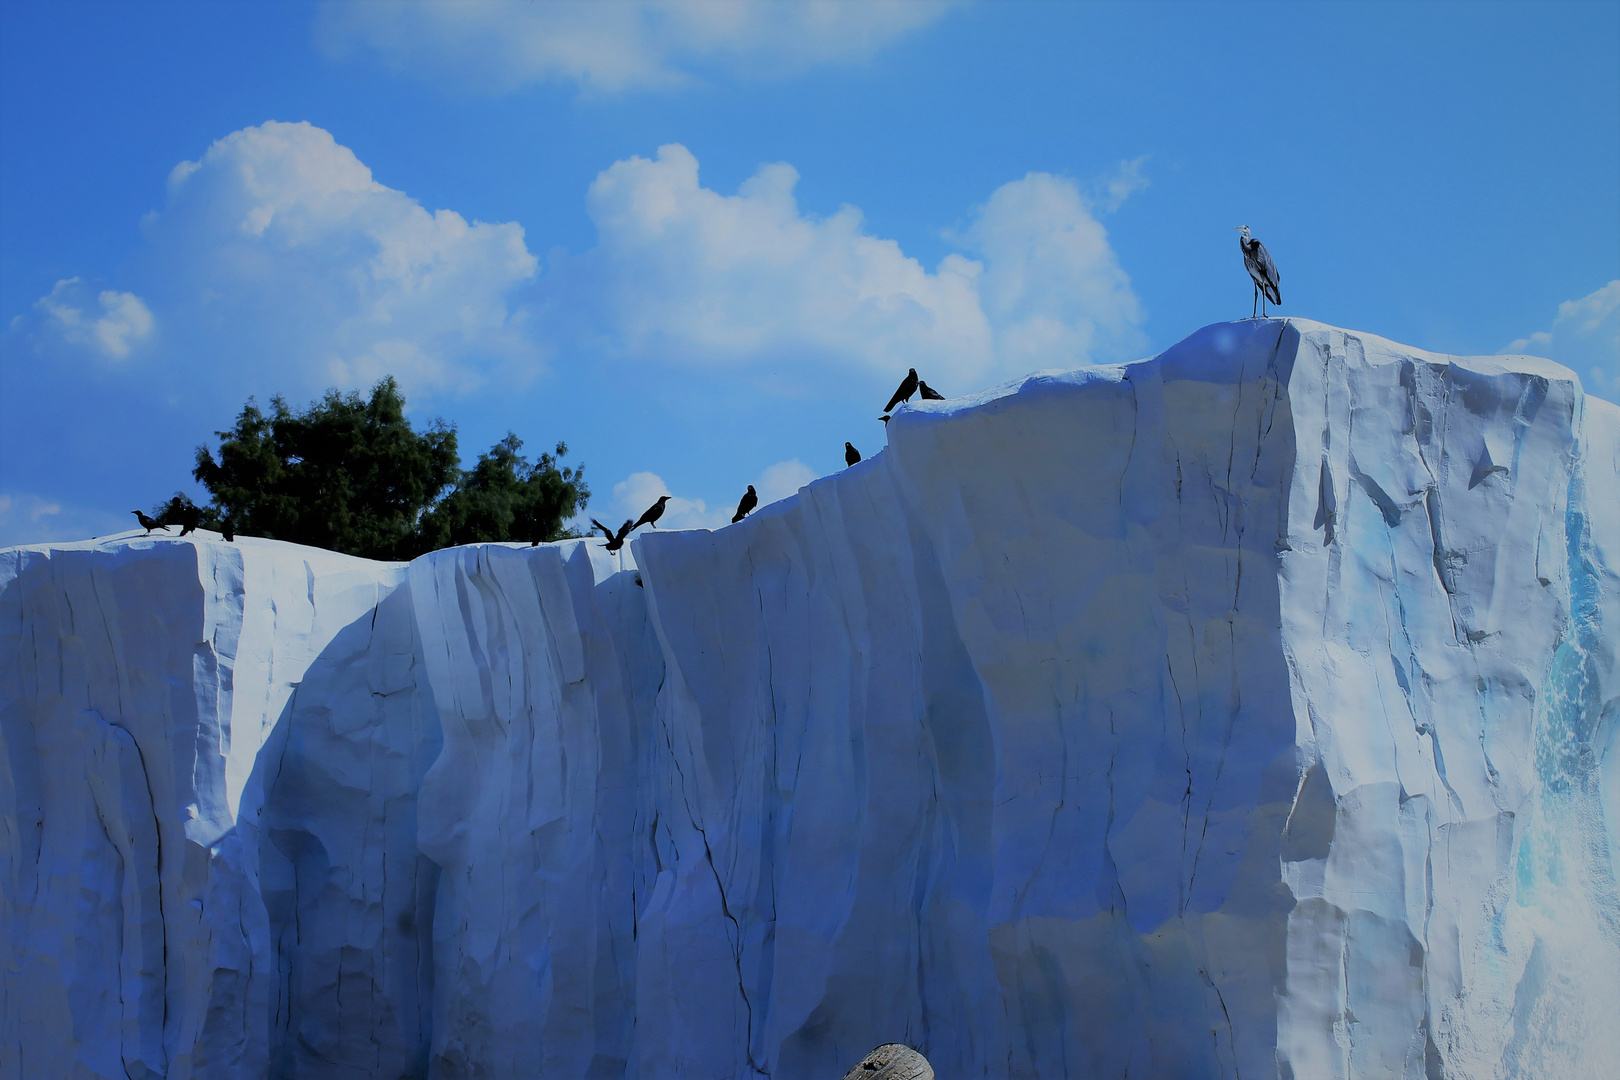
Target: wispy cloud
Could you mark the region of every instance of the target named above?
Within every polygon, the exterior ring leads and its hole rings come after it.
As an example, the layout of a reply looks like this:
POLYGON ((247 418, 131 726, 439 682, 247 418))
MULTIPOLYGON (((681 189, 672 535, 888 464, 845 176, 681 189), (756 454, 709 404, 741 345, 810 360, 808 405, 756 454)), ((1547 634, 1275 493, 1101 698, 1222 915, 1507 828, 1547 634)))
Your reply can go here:
POLYGON ((1584 297, 1561 303, 1551 328, 1511 342, 1502 349, 1503 353, 1540 355, 1563 364, 1576 372, 1589 392, 1620 404, 1620 280, 1614 280, 1584 297))
POLYGON ((1144 167, 1150 155, 1144 155, 1133 160, 1121 161, 1116 169, 1097 184, 1097 195, 1095 201, 1099 208, 1110 213, 1118 210, 1131 195, 1148 187, 1151 180, 1145 175, 1144 167))
POLYGON ((492 0, 424 0, 390 3, 344 1, 323 3, 316 22, 317 40, 334 59, 368 51, 394 70, 429 76, 498 94, 538 83, 573 83, 590 92, 608 93, 675 87, 691 81, 697 71, 713 68, 756 77, 790 76, 817 64, 863 62, 889 43, 932 22, 958 3, 953 0, 618 0, 547 0, 522 4, 492 0))
POLYGON ((154 322, 152 313, 141 299, 132 293, 103 289, 91 300, 88 288, 78 277, 57 281, 50 293, 36 302, 35 308, 43 317, 40 331, 71 346, 85 349, 105 359, 122 360, 128 357, 132 348, 144 342, 152 333, 154 322))
POLYGON ((83 539, 114 533, 131 526, 135 520, 126 514, 68 504, 61 499, 44 497, 28 492, 13 491, 0 494, 0 547, 27 544, 83 539))

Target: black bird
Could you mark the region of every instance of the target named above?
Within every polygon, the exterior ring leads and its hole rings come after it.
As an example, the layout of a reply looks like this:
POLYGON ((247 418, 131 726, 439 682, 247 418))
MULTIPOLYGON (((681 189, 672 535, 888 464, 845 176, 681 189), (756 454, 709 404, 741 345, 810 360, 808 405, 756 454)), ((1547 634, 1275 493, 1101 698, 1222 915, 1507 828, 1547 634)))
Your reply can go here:
POLYGON ((850 442, 846 441, 845 448, 845 454, 846 466, 852 466, 858 463, 862 460, 862 456, 850 442))
POLYGON ((616 533, 592 517, 592 524, 602 531, 607 540, 606 551, 617 551, 622 547, 626 537, 631 530, 631 522, 627 519, 616 533))
MULTIPOLYGON (((1241 232, 1240 243, 1246 268, 1254 284, 1254 304, 1258 305, 1261 318, 1265 316, 1264 305, 1267 300, 1280 306, 1280 276, 1268 251, 1260 241, 1251 237, 1249 226, 1243 225, 1235 228, 1241 232)), ((1255 317, 1252 305, 1251 318, 1255 317)))
POLYGON ((919 384, 919 379, 915 368, 911 368, 885 407, 883 412, 887 413, 892 411, 897 403, 909 400, 913 394, 917 392, 919 384))
POLYGON ((221 534, 223 539, 227 542, 234 542, 234 526, 231 518, 227 516, 223 520, 221 524, 221 534))
POLYGON ((137 518, 139 525, 145 529, 148 535, 154 528, 166 532, 168 526, 150 517, 141 511, 137 510, 131 511, 137 518))
POLYGON ((753 485, 748 485, 747 490, 740 500, 736 512, 731 520, 733 524, 739 522, 744 518, 758 505, 758 497, 753 485))
POLYGON ((923 400, 944 400, 944 396, 927 385, 925 381, 918 380, 918 389, 923 400))
POLYGON ((201 511, 193 504, 187 504, 180 509, 178 516, 179 522, 182 526, 180 535, 184 536, 193 532, 200 523, 201 511))
POLYGON ((632 528, 637 528, 644 523, 656 528, 656 522, 664 513, 665 505, 671 496, 663 495, 637 519, 632 528))

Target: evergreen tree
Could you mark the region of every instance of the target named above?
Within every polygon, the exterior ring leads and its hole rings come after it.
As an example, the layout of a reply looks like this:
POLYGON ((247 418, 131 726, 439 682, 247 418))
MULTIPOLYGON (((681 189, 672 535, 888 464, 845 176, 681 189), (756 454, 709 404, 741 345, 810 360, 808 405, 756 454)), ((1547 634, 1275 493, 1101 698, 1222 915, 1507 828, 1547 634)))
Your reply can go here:
POLYGON ((369 399, 332 390, 302 413, 294 413, 278 395, 266 417, 251 400, 243 409, 233 430, 222 432, 218 460, 204 447, 198 447, 194 475, 211 493, 214 520, 230 515, 238 533, 291 541, 375 559, 410 558, 421 551, 418 525, 421 514, 457 476, 456 432, 438 420, 418 434, 404 417, 405 401, 391 376, 374 386, 369 399))
MULTIPOLYGON (((294 542, 377 559, 407 559, 442 546, 491 541, 545 541, 569 536, 563 523, 583 509, 590 494, 581 469, 558 466, 567 449, 563 442, 531 464, 520 452, 523 443, 512 433, 481 456, 472 471, 460 472, 455 430, 438 419, 418 433, 404 416, 405 401, 391 376, 375 385, 369 399, 333 390, 298 414, 278 395, 267 416, 250 399, 231 430, 216 433, 221 440, 217 457, 204 446, 197 449, 194 476, 209 492, 213 503, 200 511, 200 525, 214 530, 228 516, 238 533, 294 542)), ((153 514, 161 521, 183 521, 192 510, 190 500, 179 492, 153 514)))
POLYGON ((563 524, 584 506, 590 495, 581 470, 558 466, 559 460, 567 454, 566 444, 558 442, 553 453, 543 453, 533 465, 519 453, 524 443, 510 432, 507 437, 480 456, 474 469, 462 473, 458 486, 424 516, 421 529, 425 550, 452 545, 498 540, 544 542, 572 535, 563 524))

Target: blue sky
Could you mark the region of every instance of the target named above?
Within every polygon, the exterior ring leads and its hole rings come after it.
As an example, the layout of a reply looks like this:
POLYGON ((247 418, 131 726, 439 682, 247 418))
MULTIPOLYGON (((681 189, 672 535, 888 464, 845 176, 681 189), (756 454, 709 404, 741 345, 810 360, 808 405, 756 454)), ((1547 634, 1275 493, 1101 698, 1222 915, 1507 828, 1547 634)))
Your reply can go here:
POLYGON ((464 463, 512 429, 535 451, 566 439, 605 521, 672 492, 671 524, 717 524, 750 482, 770 499, 841 466, 845 438, 870 455, 883 445, 878 408, 909 365, 948 395, 978 390, 1031 370, 1148 356, 1210 322, 1243 316, 1250 293, 1232 226, 1249 223, 1282 269, 1283 311, 1454 354, 1530 351, 1571 365, 1593 392, 1620 399, 1620 4, 822 3, 36 3, 0 4, 0 544, 86 537, 128 527, 128 511, 189 490, 192 452, 254 395, 306 403, 328 387, 359 388, 396 374, 419 422, 439 415, 458 426, 464 463))

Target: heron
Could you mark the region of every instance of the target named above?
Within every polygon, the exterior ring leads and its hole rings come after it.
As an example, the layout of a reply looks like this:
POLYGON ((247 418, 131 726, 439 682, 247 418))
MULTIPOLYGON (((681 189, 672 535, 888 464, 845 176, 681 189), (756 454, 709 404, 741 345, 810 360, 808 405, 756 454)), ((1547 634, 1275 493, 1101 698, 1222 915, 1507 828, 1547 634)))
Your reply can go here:
MULTIPOLYGON (((1259 240, 1252 238, 1249 225, 1233 227, 1241 232, 1240 244, 1246 268, 1254 284, 1254 304, 1258 306, 1260 317, 1265 316, 1264 305, 1267 300, 1280 306, 1280 276, 1268 251, 1259 240)), ((1252 305, 1251 318, 1255 317, 1252 305)))

